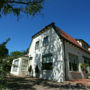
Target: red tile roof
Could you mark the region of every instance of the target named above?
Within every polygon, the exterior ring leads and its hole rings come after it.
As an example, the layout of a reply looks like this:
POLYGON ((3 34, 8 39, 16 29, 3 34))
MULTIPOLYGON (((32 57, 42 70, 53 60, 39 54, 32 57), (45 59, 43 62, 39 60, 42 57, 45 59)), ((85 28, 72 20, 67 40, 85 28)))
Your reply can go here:
POLYGON ((90 53, 90 51, 87 50, 81 46, 80 45, 73 37, 63 31, 57 27, 56 28, 56 29, 62 37, 75 45, 85 51, 89 53, 90 53))

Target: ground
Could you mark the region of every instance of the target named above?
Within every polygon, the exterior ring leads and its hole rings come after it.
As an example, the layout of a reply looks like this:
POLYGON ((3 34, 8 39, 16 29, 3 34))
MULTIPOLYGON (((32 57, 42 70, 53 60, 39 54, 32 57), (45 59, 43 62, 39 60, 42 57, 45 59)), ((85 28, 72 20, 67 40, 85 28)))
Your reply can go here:
POLYGON ((9 90, 90 90, 90 87, 86 85, 78 84, 76 84, 76 79, 74 83, 74 81, 66 81, 62 83, 54 82, 46 80, 36 78, 24 77, 14 77, 16 76, 12 77, 13 76, 9 77, 11 76, 7 77, 8 86, 9 90))

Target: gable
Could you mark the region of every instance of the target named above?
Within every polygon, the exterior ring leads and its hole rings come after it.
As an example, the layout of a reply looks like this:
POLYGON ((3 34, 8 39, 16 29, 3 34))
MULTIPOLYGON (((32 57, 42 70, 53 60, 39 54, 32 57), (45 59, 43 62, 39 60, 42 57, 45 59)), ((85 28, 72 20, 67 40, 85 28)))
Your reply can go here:
POLYGON ((90 54, 90 51, 87 50, 81 46, 80 45, 76 40, 77 39, 75 39, 71 36, 59 28, 54 25, 54 23, 52 23, 48 25, 41 30, 39 32, 32 36, 32 38, 36 38, 37 37, 43 33, 51 28, 54 28, 55 32, 58 33, 59 36, 70 43, 83 50, 89 54, 90 54))

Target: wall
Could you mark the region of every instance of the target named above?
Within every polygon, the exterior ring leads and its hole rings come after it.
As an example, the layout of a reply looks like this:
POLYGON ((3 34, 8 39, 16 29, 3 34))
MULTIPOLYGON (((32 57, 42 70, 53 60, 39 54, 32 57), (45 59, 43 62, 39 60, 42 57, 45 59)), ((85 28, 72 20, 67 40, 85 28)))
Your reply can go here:
POLYGON ((68 80, 72 79, 73 79, 73 78, 69 69, 69 53, 71 53, 78 56, 79 62, 79 68, 78 66, 79 70, 77 73, 81 72, 82 78, 84 77, 81 70, 80 65, 80 64, 84 62, 84 60, 83 56, 85 56, 89 58, 90 58, 90 54, 88 54, 82 50, 72 45, 67 42, 65 42, 65 48, 66 62, 67 63, 66 67, 67 71, 66 69, 67 73, 66 71, 67 75, 67 79, 70 79, 68 80))
POLYGON ((35 68, 37 64, 40 70, 40 78, 48 79, 51 80, 61 82, 63 82, 65 78, 64 75, 64 58, 63 45, 62 41, 58 38, 60 37, 58 36, 53 28, 52 28, 48 29, 48 30, 44 32, 40 35, 32 40, 32 41, 29 51, 29 56, 32 56, 33 57, 32 60, 33 76, 35 77, 36 76, 35 72, 35 68), (41 70, 42 64, 42 55, 49 54, 47 53, 52 53, 53 66, 53 70, 51 71, 45 70, 41 70), (48 45, 44 47, 43 45, 43 41, 44 37, 45 37, 48 36, 49 41, 48 45), (38 41, 40 41, 40 45, 38 50, 35 50, 35 43, 38 41))

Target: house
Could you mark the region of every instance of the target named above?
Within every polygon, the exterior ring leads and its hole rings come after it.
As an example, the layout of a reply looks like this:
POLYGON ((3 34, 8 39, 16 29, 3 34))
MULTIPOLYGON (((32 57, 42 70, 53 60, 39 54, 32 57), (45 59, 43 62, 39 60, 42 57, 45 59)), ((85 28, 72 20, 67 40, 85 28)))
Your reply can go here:
MULTIPOLYGON (((36 34, 32 36, 32 40, 30 45, 28 55, 29 59, 27 59, 28 61, 28 65, 26 62, 26 64, 29 68, 30 66, 32 67, 32 71, 31 72, 33 77, 37 77, 50 80, 59 82, 63 82, 65 80, 69 80, 82 78, 86 78, 86 74, 83 73, 81 68, 81 64, 84 63, 88 63, 90 67, 90 46, 83 40, 79 39, 75 39, 60 29, 53 23, 51 23, 51 24, 45 27, 37 33, 36 34)), ((89 70, 87 74, 89 77, 90 73, 89 70)), ((19 63, 17 65, 21 67, 19 63)), ((26 69, 27 73, 28 72, 27 70, 29 69, 26 69)), ((15 59, 13 62, 15 63, 15 59)), ((12 74, 13 70, 11 73, 12 74)))

